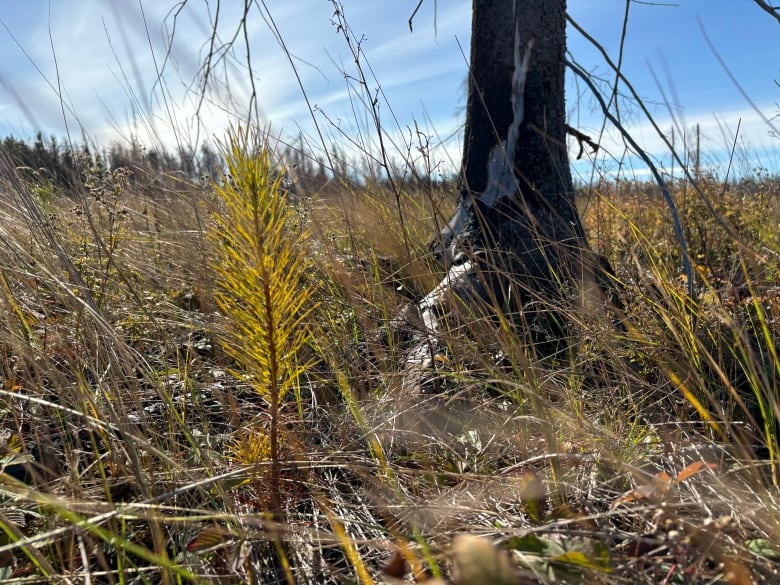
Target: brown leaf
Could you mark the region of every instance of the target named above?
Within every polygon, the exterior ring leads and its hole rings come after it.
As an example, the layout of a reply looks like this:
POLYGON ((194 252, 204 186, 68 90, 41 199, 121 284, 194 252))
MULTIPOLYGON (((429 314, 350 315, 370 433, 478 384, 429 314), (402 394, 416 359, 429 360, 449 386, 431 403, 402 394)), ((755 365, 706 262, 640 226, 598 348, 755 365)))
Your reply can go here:
POLYGON ((609 509, 612 510, 616 509, 620 504, 627 503, 650 498, 656 494, 659 490, 659 486, 651 484, 649 485, 645 485, 639 486, 626 492, 612 502, 609 509))
POLYGON ((717 468, 717 464, 709 463, 702 461, 695 461, 679 472, 675 478, 675 483, 680 483, 702 471, 704 469, 713 469, 717 468))
POLYGON ((652 483, 638 486, 626 492, 616 499, 610 506, 611 511, 621 504, 640 500, 649 499, 661 493, 669 490, 672 484, 672 478, 665 472, 662 471, 655 474, 652 479, 652 483))
POLYGON ((400 550, 396 550, 384 563, 381 569, 383 573, 390 577, 402 580, 409 571, 409 566, 400 550))
POLYGON ((745 565, 733 558, 726 558, 722 560, 724 568, 723 575, 724 580, 730 585, 755 585, 750 571, 745 565))
POLYGON ((415 583, 430 583, 431 575, 424 560, 410 547, 409 542, 400 539, 396 542, 397 548, 389 558, 385 562, 381 569, 388 577, 400 580, 405 578, 410 573, 415 583))
POLYGON ((12 376, 7 378, 3 381, 3 385, 5 389, 11 392, 18 392, 24 388, 24 381, 20 378, 12 376))
POLYGON ((205 526, 185 547, 187 552, 197 552, 212 548, 225 543, 229 541, 231 535, 227 530, 217 525, 205 526))

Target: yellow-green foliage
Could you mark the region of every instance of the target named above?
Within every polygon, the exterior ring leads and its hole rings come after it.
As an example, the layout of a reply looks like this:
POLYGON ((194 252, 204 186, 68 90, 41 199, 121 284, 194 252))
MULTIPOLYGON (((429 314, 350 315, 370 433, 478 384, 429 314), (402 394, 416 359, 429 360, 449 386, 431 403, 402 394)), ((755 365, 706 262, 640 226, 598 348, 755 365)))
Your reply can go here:
POLYGON ((280 175, 275 178, 268 150, 264 146, 262 138, 256 131, 239 128, 229 133, 228 141, 223 150, 226 166, 226 177, 215 189, 223 207, 214 217, 216 227, 211 234, 218 247, 218 259, 214 264, 217 280, 216 302, 231 324, 222 342, 227 352, 247 373, 258 392, 269 399, 275 394, 282 398, 294 386, 304 367, 297 360, 298 353, 312 338, 305 320, 311 310, 311 290, 305 287, 307 232, 293 231, 289 225, 293 212, 286 203, 280 175))
MULTIPOLYGON (((281 173, 275 171, 262 136, 254 130, 240 128, 230 132, 222 150, 227 172, 215 189, 222 207, 215 215, 211 237, 217 248, 215 301, 229 321, 221 343, 249 382, 269 403, 270 427, 269 431, 271 470, 270 478, 272 505, 275 512, 280 512, 279 487, 279 456, 283 430, 281 403, 286 394, 297 385, 299 378, 312 362, 300 359, 300 352, 312 339, 309 317, 313 307, 311 288, 306 287, 305 278, 310 266, 307 260, 307 232, 292 227, 293 211, 286 203, 286 194, 281 186, 281 173)), ((237 456, 248 463, 250 453, 237 456)))

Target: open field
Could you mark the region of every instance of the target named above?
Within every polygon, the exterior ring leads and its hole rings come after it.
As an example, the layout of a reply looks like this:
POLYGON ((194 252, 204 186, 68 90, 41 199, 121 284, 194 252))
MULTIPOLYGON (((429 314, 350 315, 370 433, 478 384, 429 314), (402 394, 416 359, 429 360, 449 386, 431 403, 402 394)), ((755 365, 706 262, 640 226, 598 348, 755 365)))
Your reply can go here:
POLYGON ((780 181, 766 176, 725 184, 707 177, 672 185, 697 279, 689 287, 669 212, 655 187, 644 183, 606 183, 581 191, 581 211, 592 245, 614 268, 617 312, 565 307, 566 341, 556 352, 538 350, 546 341, 518 315, 453 328, 445 341, 450 349, 436 366, 436 392, 402 392, 404 337, 393 324, 404 307, 438 280, 425 244, 453 208, 454 187, 425 181, 401 183, 396 195, 383 183, 316 174, 285 198, 273 161, 239 132, 223 151, 230 175, 202 181, 134 159, 112 167, 84 154, 70 188, 50 180, 51 176, 5 165, 0 186, 0 444, 0 581, 7 583, 361 583, 450 580, 456 583, 771 583, 780 582, 780 517, 777 496, 780 299, 780 181))

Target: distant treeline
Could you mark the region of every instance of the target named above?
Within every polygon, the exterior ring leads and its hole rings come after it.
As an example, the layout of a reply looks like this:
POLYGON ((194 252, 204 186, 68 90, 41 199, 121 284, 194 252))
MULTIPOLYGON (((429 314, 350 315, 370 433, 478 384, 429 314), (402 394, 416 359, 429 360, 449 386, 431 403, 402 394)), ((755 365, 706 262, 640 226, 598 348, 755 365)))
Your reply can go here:
POLYGON ((0 144, 0 161, 5 161, 23 177, 34 175, 38 180, 50 182, 54 186, 66 189, 79 185, 85 170, 85 165, 107 169, 123 167, 153 173, 175 173, 192 180, 205 176, 214 177, 220 167, 220 158, 215 149, 206 143, 196 152, 191 150, 174 153, 160 149, 149 149, 134 141, 127 145, 116 143, 107 148, 99 149, 85 140, 78 146, 59 140, 53 136, 47 139, 39 132, 34 141, 27 141, 11 136, 4 138, 0 144))
MULTIPOLYGON (((206 142, 196 149, 183 149, 173 152, 160 148, 149 148, 134 139, 124 143, 114 143, 107 148, 97 147, 86 138, 78 145, 39 133, 34 140, 28 141, 12 136, 5 137, 0 144, 0 177, 10 167, 25 179, 47 184, 57 190, 67 191, 82 185, 88 167, 92 173, 96 169, 111 170, 124 167, 132 171, 130 181, 149 184, 151 179, 164 175, 175 175, 182 179, 196 182, 218 177, 222 168, 222 160, 218 148, 206 142)), ((353 160, 335 147, 328 154, 327 159, 307 154, 302 147, 277 144, 275 151, 280 167, 285 166, 286 187, 302 194, 324 194, 332 190, 344 188, 347 183, 353 186, 372 184, 395 189, 453 189, 454 185, 453 177, 443 177, 435 172, 429 174, 416 172, 401 164, 391 170, 393 181, 387 179, 387 172, 380 166, 368 169, 364 160, 353 160)))

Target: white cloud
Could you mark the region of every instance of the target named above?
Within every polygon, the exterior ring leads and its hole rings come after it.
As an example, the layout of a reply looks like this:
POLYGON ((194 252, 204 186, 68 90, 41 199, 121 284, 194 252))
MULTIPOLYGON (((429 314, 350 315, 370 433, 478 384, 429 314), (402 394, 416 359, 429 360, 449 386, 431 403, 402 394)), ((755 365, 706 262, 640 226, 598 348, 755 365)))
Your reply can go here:
MULTIPOLYGON (((692 168, 698 147, 701 165, 723 176, 731 161, 731 173, 744 174, 752 172, 755 167, 764 166, 776 169, 780 167, 780 140, 770 135, 771 128, 766 124, 765 119, 771 117, 774 105, 761 106, 762 115, 751 109, 737 109, 716 113, 704 111, 686 114, 676 119, 666 116, 656 118, 656 124, 664 135, 669 144, 660 136, 650 122, 628 123, 626 129, 638 144, 657 166, 666 172, 680 172, 679 163, 672 157, 670 144, 674 144, 675 150, 684 163, 692 168)), ((646 166, 624 142, 619 131, 610 125, 600 138, 596 126, 578 128, 593 139, 598 139, 601 148, 594 161, 599 168, 613 174, 618 170, 618 161, 623 161, 623 171, 629 176, 646 173, 646 166)), ((579 148, 575 141, 570 140, 570 152, 574 158, 579 148)), ((575 165, 579 171, 587 173, 588 164, 581 162, 575 165)))
MULTIPOLYGON (((245 70, 228 68, 227 87, 213 86, 200 110, 192 82, 207 52, 211 25, 202 2, 188 3, 176 22, 176 33, 169 61, 164 62, 168 36, 174 25, 167 2, 142 2, 146 25, 137 3, 80 0, 77 10, 70 4, 52 4, 51 23, 46 13, 27 8, 14 31, 46 78, 57 87, 56 57, 64 101, 74 112, 64 114, 76 139, 80 140, 79 124, 102 144, 135 133, 145 143, 158 141, 170 146, 199 137, 221 136, 228 123, 245 114, 249 103, 250 83, 245 70), (157 70, 165 63, 165 77, 157 83, 157 70)), ((467 55, 471 2, 459 0, 438 3, 437 28, 433 31, 433 4, 425 3, 415 22, 414 34, 409 32, 407 20, 417 2, 399 3, 346 0, 346 13, 356 35, 366 34, 361 49, 377 80, 369 73, 369 91, 383 90, 388 102, 380 95, 379 109, 393 142, 401 146, 416 122, 432 137, 432 156, 454 168, 460 163, 459 108, 463 106, 466 64, 454 38, 458 37, 467 55), (392 107, 398 124, 389 115, 392 107)), ((299 0, 269 4, 310 101, 366 145, 375 132, 358 86, 343 77, 356 71, 342 36, 330 22, 333 6, 324 0, 299 0)), ((253 11, 250 29, 254 70, 260 110, 279 132, 312 134, 311 116, 286 56, 265 22, 253 11)), ((12 91, 0 84, 0 127, 18 128, 24 120, 32 134, 36 128, 60 136, 64 132, 62 105, 55 89, 47 85, 8 38, 0 32, 0 52, 11 56, 1 65, 0 78, 12 91)), ((778 141, 768 136, 768 130, 753 112, 736 108, 715 115, 703 109, 686 113, 680 125, 689 130, 699 124, 703 146, 714 160, 732 139, 738 118, 743 118, 740 134, 757 150, 777 151, 778 141)), ((668 149, 645 123, 628 126, 643 148, 660 160, 668 160, 668 149)), ((220 38, 225 41, 234 33, 240 4, 225 3, 220 38)), ((570 3, 593 20, 595 8, 615 19, 614 7, 605 1, 588 0, 587 9, 583 1, 570 3)), ((592 112, 583 112, 577 123, 582 131, 595 136, 600 121, 592 112)), ((620 137, 612 130, 601 139, 605 150, 619 156, 623 148, 620 137)), ((658 122, 664 131, 671 129, 673 122, 665 113, 658 122)), ((319 113, 318 118, 330 136, 339 137, 319 113)), ((238 48, 231 58, 242 62, 244 49, 238 48)), ((773 104, 762 105, 767 116, 777 111, 773 104)), ((1 18, 10 21, 14 14, 6 13, 1 18)))

